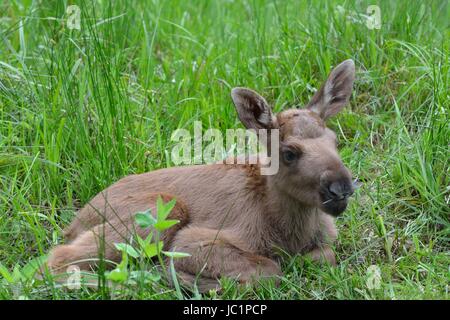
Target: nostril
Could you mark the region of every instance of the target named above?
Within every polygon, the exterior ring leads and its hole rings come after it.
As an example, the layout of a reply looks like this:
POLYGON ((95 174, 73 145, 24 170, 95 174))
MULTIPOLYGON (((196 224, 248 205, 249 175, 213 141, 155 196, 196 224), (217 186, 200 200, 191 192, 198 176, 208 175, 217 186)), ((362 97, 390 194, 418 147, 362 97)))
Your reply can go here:
POLYGON ((338 180, 333 182, 329 183, 326 189, 328 196, 331 200, 339 201, 347 199, 353 194, 353 189, 350 184, 345 181, 338 180))
POLYGON ((333 182, 328 186, 328 190, 331 196, 335 197, 333 198, 338 198, 342 196, 341 189, 339 183, 335 182, 333 182))

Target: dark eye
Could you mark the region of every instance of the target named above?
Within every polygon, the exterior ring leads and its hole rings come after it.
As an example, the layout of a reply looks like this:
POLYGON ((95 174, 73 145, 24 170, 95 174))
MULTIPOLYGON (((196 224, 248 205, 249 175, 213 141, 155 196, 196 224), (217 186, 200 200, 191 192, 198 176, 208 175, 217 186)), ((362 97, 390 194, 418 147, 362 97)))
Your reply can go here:
POLYGON ((288 163, 288 164, 293 162, 298 159, 298 154, 295 152, 291 150, 287 150, 282 152, 282 155, 284 162, 288 163))

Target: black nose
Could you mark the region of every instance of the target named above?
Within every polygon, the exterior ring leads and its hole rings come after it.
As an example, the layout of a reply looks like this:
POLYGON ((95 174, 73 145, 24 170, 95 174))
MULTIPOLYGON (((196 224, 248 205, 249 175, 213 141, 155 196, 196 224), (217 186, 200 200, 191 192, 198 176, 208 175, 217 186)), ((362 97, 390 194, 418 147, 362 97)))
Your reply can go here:
POLYGON ((351 185, 351 184, 340 181, 336 181, 331 183, 328 187, 328 191, 330 196, 335 200, 343 200, 347 198, 353 194, 353 189, 351 185))

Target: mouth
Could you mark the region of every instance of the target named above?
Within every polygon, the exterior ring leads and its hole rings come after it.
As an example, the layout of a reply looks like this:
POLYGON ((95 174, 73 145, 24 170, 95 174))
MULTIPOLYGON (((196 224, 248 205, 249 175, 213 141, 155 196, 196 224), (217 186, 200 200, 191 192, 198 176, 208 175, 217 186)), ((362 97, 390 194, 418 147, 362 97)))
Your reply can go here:
POLYGON ((348 199, 351 197, 355 190, 359 188, 362 184, 357 180, 359 179, 355 179, 351 182, 350 187, 344 188, 345 192, 338 193, 334 192, 328 188, 323 188, 321 191, 321 197, 322 201, 321 206, 323 211, 331 215, 336 217, 342 214, 346 210, 348 203, 348 199))
POLYGON ((325 201, 322 203, 322 207, 323 211, 331 215, 336 217, 343 213, 346 209, 348 204, 348 198, 344 198, 339 200, 333 199, 329 199, 325 201))

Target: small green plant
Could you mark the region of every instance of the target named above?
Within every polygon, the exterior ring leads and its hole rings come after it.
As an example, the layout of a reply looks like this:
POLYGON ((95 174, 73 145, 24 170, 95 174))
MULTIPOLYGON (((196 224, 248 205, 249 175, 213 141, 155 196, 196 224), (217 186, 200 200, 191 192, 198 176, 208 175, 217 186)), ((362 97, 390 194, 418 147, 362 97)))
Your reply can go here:
POLYGON ((116 243, 114 247, 122 253, 122 260, 114 269, 106 274, 106 278, 116 283, 135 283, 142 280, 146 283, 151 282, 158 282, 161 278, 159 273, 155 274, 145 270, 133 271, 129 271, 130 263, 130 259, 150 259, 157 258, 167 278, 169 276, 166 270, 163 255, 171 259, 169 265, 171 269, 172 276, 177 292, 181 294, 178 284, 175 277, 175 271, 173 267, 173 259, 186 257, 190 254, 180 252, 166 251, 162 250, 164 244, 161 238, 162 232, 179 223, 180 220, 168 219, 169 215, 176 203, 175 198, 165 204, 160 196, 158 197, 156 205, 156 219, 152 214, 150 209, 135 214, 135 222, 141 228, 150 230, 148 236, 144 239, 137 234, 134 236, 135 243, 116 243))

